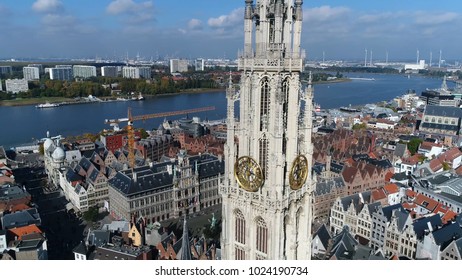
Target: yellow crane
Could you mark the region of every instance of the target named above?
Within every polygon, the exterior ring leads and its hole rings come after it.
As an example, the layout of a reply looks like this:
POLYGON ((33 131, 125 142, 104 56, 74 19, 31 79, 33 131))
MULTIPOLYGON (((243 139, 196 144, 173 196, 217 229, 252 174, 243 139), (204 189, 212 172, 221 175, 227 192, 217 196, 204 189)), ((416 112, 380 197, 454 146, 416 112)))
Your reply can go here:
POLYGON ((131 109, 129 106, 128 111, 127 118, 111 119, 106 119, 104 123, 114 127, 114 131, 120 131, 119 123, 123 122, 127 122, 128 148, 128 160, 131 168, 135 168, 135 154, 134 149, 135 135, 133 125, 133 121, 145 120, 154 118, 165 117, 195 113, 215 110, 215 106, 208 106, 210 107, 205 107, 183 110, 158 113, 148 114, 144 115, 132 116, 131 109))

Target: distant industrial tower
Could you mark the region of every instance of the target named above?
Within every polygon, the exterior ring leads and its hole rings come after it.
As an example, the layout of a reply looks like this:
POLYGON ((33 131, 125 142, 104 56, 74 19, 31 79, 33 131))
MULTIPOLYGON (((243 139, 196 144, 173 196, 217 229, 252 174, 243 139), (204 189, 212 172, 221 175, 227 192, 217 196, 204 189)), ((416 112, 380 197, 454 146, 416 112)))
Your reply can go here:
POLYGON ((241 72, 240 90, 236 91, 231 82, 227 91, 228 108, 227 115, 227 141, 225 149, 225 177, 220 189, 223 198, 222 249, 222 258, 239 260, 250 259, 289 260, 310 258, 311 244, 312 198, 313 182, 311 175, 313 146, 311 142, 312 124, 312 91, 311 84, 306 90, 302 90, 300 75, 303 69, 304 55, 300 47, 302 22, 302 0, 257 0, 255 4, 253 0, 245 0, 244 35, 244 51, 239 54, 238 67, 241 72), (234 120, 235 101, 239 101, 239 121, 234 120))

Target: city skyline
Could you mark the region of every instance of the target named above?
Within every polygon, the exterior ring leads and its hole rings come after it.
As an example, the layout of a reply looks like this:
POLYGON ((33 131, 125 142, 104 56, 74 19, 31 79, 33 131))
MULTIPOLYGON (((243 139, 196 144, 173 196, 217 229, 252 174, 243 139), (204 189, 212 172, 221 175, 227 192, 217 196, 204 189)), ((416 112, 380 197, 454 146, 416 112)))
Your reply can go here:
MULTIPOLYGON (((6 45, 0 53, 0 58, 19 58, 23 57, 52 58, 100 57, 108 59, 140 55, 148 59, 158 55, 178 58, 217 57, 235 58, 238 50, 242 49, 243 11, 243 0, 229 1, 202 0, 198 1, 108 0, 96 1, 28 0, 22 1, 4 0, 0 5, 0 22, 4 38, 8 38, 6 45)), ((363 59, 367 49, 373 60, 385 61, 388 52, 389 61, 415 58, 418 50, 420 58, 429 61, 431 52, 435 63, 442 49, 442 59, 458 59, 461 40, 454 35, 462 22, 462 4, 451 1, 436 4, 432 1, 393 1, 366 3, 362 1, 318 0, 309 1, 305 0, 302 48, 306 50, 308 59, 312 60, 333 59, 363 59)))

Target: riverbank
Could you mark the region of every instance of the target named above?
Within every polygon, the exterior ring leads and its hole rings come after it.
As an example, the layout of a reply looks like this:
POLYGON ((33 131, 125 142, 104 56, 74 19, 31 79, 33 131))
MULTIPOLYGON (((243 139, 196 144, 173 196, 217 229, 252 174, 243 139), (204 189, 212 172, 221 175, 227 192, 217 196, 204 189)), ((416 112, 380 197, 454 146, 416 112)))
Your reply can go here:
POLYGON ((73 99, 61 97, 41 97, 39 98, 28 98, 9 100, 4 100, 0 101, 0 106, 24 106, 41 104, 46 103, 57 103, 68 102, 72 102, 75 100, 73 99))
POLYGON ((349 78, 336 78, 338 79, 334 79, 325 81, 318 81, 313 83, 314 85, 319 84, 324 84, 337 83, 350 82, 353 80, 349 78))
MULTIPOLYGON (((46 103, 67 103, 69 104, 77 102, 74 99, 62 97, 40 97, 36 98, 27 98, 8 100, 4 100, 0 101, 0 106, 25 106, 36 105, 46 103)), ((214 88, 212 89, 189 89, 184 91, 171 93, 166 93, 154 95, 142 95, 146 98, 153 98, 161 96, 171 96, 185 94, 209 93, 216 92, 222 92, 226 90, 223 88, 214 88)), ((112 96, 103 96, 98 98, 102 100, 116 100, 116 97, 112 96)))

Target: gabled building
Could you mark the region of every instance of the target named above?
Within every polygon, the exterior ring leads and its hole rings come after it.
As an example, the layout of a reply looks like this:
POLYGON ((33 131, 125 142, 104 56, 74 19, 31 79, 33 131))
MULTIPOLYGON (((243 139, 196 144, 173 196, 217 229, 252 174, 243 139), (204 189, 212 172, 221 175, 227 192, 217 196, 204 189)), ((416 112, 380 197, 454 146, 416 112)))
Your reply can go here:
POLYGON ((335 202, 331 210, 330 218, 330 223, 331 231, 335 234, 341 232, 345 225, 349 227, 351 234, 357 234, 358 218, 358 213, 365 207, 370 203, 371 194, 370 190, 366 192, 351 195, 344 197, 338 197, 335 202))
POLYGON ((341 231, 330 240, 327 250, 326 255, 326 259, 331 260, 351 260, 353 259, 359 243, 353 236, 350 232, 348 226, 344 226, 341 231))
POLYGON ((394 210, 399 209, 403 212, 406 211, 401 204, 397 204, 378 208, 377 211, 372 214, 372 222, 371 233, 370 246, 375 250, 383 248, 385 243, 386 232, 394 210))
POLYGON ((450 223, 438 228, 434 229, 430 229, 430 232, 424 235, 423 239, 418 242, 417 247, 417 259, 425 259, 438 260, 442 258, 442 253, 453 241, 462 238, 462 229, 458 223, 450 223))
POLYGON ((322 224, 313 236, 311 244, 312 248, 311 253, 312 251, 312 258, 315 259, 324 259, 327 249, 328 248, 330 239, 332 238, 330 233, 325 225, 326 224, 322 224))
POLYGON ((459 239, 454 240, 441 252, 440 257, 441 260, 461 260, 462 258, 462 238, 457 238, 459 239))
POLYGON ((337 197, 342 197, 346 195, 345 183, 341 177, 337 177, 329 180, 325 180, 316 183, 315 192, 314 191, 313 212, 314 212, 313 216, 315 219, 320 218, 327 218, 334 203, 337 197))

